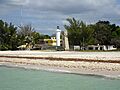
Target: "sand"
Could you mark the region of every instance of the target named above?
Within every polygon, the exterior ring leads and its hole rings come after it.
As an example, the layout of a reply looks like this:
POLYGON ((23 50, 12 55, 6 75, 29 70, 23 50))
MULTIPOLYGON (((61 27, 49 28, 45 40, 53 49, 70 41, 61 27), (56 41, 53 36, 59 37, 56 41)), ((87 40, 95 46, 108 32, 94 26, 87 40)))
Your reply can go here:
POLYGON ((120 61, 120 52, 72 52, 66 51, 54 52, 50 51, 52 52, 31 51, 1 51, 0 54, 1 58, 0 56, 0 65, 12 66, 17 67, 22 67, 32 69, 37 69, 50 71, 71 73, 80 74, 100 75, 112 77, 120 77, 120 63, 116 61, 120 61), (49 60, 49 57, 56 59, 62 58, 64 60, 49 60), (36 58, 23 58, 25 57, 42 57, 42 59, 36 58), (95 60, 94 62, 92 61, 89 62, 84 60, 95 60), (98 60, 100 61, 104 60, 108 62, 106 62, 98 62, 98 60), (8 57, 5 56, 14 56, 14 58, 8 57), (115 61, 115 62, 116 63, 109 62, 110 61, 115 61), (18 58, 18 57, 22 57, 22 58, 18 58), (47 59, 44 57, 48 57, 47 59), (83 61, 79 61, 79 60, 83 59, 81 60, 83 61), (65 57, 65 61, 64 59, 65 57), (77 59, 78 61, 76 61, 77 59))

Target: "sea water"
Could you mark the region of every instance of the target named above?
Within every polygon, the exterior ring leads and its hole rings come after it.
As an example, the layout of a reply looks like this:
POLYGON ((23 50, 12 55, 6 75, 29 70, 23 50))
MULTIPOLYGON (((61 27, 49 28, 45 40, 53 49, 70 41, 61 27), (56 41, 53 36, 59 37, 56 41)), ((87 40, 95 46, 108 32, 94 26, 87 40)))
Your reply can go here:
POLYGON ((118 79, 111 79, 102 77, 92 76, 76 75, 72 74, 56 73, 44 71, 37 70, 33 70, 17 68, 4 67, 0 67, 0 90, 120 90, 120 80, 118 79))

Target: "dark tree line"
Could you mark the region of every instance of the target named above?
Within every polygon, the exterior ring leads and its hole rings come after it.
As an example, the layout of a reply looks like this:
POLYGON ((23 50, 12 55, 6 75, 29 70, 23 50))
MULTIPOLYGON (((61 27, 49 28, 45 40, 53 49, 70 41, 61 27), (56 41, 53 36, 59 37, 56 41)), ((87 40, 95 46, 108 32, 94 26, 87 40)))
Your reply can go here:
POLYGON ((12 23, 8 24, 8 23, 1 20, 0 21, 0 50, 5 50, 16 49, 17 47, 17 34, 16 36, 17 31, 17 27, 15 27, 12 23))
POLYGON ((30 44, 34 45, 38 43, 39 43, 39 39, 49 38, 48 37, 48 35, 44 35, 39 33, 35 31, 33 27, 30 25, 25 25, 17 27, 11 23, 9 25, 8 23, 1 20, 0 21, 0 50, 14 50, 18 49, 17 47, 21 45, 23 45, 27 43, 30 44))
POLYGON ((69 25, 66 25, 64 26, 65 28, 68 32, 68 36, 70 43, 70 45, 78 45, 82 46, 93 45, 99 44, 104 45, 114 45, 118 48, 120 48, 120 27, 114 24, 112 24, 108 21, 98 21, 97 23, 93 24, 87 25, 82 21, 77 20, 74 18, 68 18, 67 20, 69 23, 69 25))
MULTIPOLYGON (((68 18, 67 20, 69 23, 69 25, 66 25, 64 26, 65 28, 68 32, 68 36, 70 45, 78 45, 82 46, 93 45, 99 44, 104 45, 114 45, 118 48, 120 48, 120 27, 114 24, 112 24, 108 21, 98 21, 97 23, 93 24, 87 25, 82 21, 77 20, 74 18, 68 18)), ((44 35, 37 32, 34 29, 31 25, 25 25, 18 27, 17 27, 11 23, 8 24, 8 23, 1 20, 0 21, 0 50, 16 50, 18 46, 28 43, 28 44, 32 44, 34 45, 38 43, 39 43, 39 39, 50 38, 49 35, 44 35)))

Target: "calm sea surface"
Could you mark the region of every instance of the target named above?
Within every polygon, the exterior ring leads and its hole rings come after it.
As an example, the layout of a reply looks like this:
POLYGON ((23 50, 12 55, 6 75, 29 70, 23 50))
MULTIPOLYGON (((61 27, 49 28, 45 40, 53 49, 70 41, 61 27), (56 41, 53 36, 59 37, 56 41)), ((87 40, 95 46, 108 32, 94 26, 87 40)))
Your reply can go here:
POLYGON ((0 90, 120 90, 120 80, 114 79, 107 79, 102 77, 88 76, 84 76, 71 74, 67 74, 55 73, 43 71, 33 70, 27 70, 18 68, 14 68, 0 67, 0 90))

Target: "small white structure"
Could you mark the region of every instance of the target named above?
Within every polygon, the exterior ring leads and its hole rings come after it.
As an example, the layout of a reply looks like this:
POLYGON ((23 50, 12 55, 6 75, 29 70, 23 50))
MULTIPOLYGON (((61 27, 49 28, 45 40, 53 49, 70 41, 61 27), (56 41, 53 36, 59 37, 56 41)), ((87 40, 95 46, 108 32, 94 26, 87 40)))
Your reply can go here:
POLYGON ((107 48, 107 50, 115 50, 118 49, 114 47, 114 45, 109 45, 107 48))
POLYGON ((69 46, 68 35, 67 30, 64 31, 63 30, 61 36, 62 34, 62 45, 67 52, 69 50, 69 46))
POLYGON ((74 46, 74 49, 75 51, 80 50, 80 46, 74 46))
POLYGON ((56 35, 56 46, 60 46, 60 39, 61 29, 60 31, 59 26, 57 26, 56 35))
POLYGON ((86 48, 86 50, 115 50, 118 49, 113 46, 115 45, 101 45, 97 44, 99 45, 88 45, 86 48))

